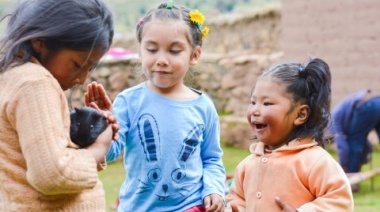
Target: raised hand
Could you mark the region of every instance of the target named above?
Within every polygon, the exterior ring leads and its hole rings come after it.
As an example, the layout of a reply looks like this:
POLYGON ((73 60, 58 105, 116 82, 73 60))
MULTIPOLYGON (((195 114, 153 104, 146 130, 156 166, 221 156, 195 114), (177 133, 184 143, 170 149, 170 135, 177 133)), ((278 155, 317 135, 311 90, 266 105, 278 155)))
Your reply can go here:
POLYGON ((92 82, 87 85, 87 90, 85 94, 84 93, 85 105, 91 107, 92 107, 96 109, 103 114, 103 115, 112 126, 113 134, 113 140, 118 140, 118 129, 119 129, 116 118, 113 115, 112 101, 111 101, 102 85, 96 82, 92 82))

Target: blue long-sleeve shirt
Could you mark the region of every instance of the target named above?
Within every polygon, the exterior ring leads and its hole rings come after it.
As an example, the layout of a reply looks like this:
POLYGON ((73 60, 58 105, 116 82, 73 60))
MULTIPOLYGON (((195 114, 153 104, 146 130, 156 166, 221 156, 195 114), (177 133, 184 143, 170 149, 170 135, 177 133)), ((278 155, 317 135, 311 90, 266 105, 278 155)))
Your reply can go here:
POLYGON ((181 211, 203 203, 203 198, 212 193, 216 193, 224 197, 225 172, 222 161, 222 150, 220 146, 220 127, 218 115, 210 98, 203 93, 196 99, 187 101, 177 101, 163 97, 151 91, 143 83, 124 91, 118 95, 114 102, 114 111, 118 121, 120 138, 118 142, 113 142, 107 154, 107 161, 115 160, 124 150, 124 163, 127 176, 120 190, 120 205, 118 211, 181 211))

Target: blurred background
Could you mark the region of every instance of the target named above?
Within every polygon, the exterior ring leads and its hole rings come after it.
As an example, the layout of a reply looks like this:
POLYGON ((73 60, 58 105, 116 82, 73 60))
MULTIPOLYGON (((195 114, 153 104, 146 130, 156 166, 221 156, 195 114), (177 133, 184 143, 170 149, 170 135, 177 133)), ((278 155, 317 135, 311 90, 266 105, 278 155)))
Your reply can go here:
MULTIPOLYGON (((369 89, 380 91, 380 23, 380 0, 338 0, 332 1, 324 0, 177 0, 173 4, 181 4, 201 11, 206 17, 206 24, 210 29, 209 35, 204 41, 201 62, 195 69, 193 78, 188 80, 189 85, 206 92, 211 96, 220 115, 222 131, 221 140, 225 152, 224 161, 227 172, 230 176, 238 162, 249 154, 247 147, 254 141, 252 133, 246 122, 245 117, 250 92, 258 75, 264 70, 273 64, 285 61, 307 62, 310 57, 320 57, 329 64, 332 74, 332 107, 348 95, 362 89, 369 89)), ((137 46, 135 39, 134 29, 138 19, 150 9, 162 2, 157 0, 104 0, 114 14, 116 31, 113 47, 103 59, 96 71, 89 76, 88 82, 95 80, 103 84, 112 99, 121 91, 144 80, 140 73, 137 46)), ((363 189, 354 194, 355 204, 355 211, 380 211, 380 177, 364 177, 361 183, 363 189)), ((107 193, 107 203, 110 209, 115 202, 120 185, 125 175, 121 161, 110 165, 107 170, 100 173, 107 193)), ((379 138, 372 133, 368 136, 374 146, 374 150, 371 161, 362 168, 363 172, 370 172, 380 167, 379 138)), ((83 106, 83 88, 78 88, 67 92, 72 107, 83 106)), ((3 15, 13 6, 15 0, 0 0, 0 9, 3 15)), ((337 159, 334 143, 326 148, 337 159)), ((0 31, 4 30, 5 21, 0 24, 0 31)))

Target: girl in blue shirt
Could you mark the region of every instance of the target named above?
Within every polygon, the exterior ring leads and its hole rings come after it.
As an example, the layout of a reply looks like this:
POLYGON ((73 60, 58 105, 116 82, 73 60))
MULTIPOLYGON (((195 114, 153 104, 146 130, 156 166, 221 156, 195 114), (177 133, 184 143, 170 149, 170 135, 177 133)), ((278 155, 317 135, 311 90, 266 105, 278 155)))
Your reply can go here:
POLYGON ((186 86, 183 81, 190 67, 197 63, 202 52, 201 47, 203 38, 207 36, 208 28, 203 26, 204 16, 196 10, 192 12, 181 6, 176 6, 171 3, 164 3, 151 10, 139 21, 136 29, 141 61, 142 69, 147 81, 126 90, 119 94, 114 102, 114 109, 119 125, 119 142, 113 142, 107 154, 107 161, 114 161, 124 150, 124 164, 127 175, 119 193, 120 203, 118 211, 224 211, 224 190, 225 172, 222 161, 222 150, 220 146, 220 127, 218 115, 211 99, 204 93, 186 86))

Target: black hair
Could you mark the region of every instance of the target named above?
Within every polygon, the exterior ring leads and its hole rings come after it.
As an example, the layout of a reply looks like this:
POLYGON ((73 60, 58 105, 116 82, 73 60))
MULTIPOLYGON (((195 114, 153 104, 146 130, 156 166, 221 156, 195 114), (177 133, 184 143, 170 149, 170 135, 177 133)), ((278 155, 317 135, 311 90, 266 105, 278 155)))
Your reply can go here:
POLYGON ((137 41, 141 43, 144 26, 147 23, 154 20, 175 20, 184 21, 189 27, 189 32, 190 36, 188 38, 189 42, 192 47, 202 46, 202 32, 196 24, 190 20, 190 13, 189 9, 183 6, 176 6, 174 5, 169 8, 171 9, 167 9, 168 3, 161 3, 158 7, 147 12, 147 13, 139 22, 136 27, 136 31, 137 41))
POLYGON ((25 0, 20 2, 14 11, 10 15, 5 35, 1 41, 0 46, 0 73, 6 70, 12 64, 19 65, 29 61, 32 56, 38 58, 31 45, 31 39, 39 39, 43 40, 50 54, 54 54, 63 49, 79 51, 91 51, 95 49, 102 49, 107 50, 111 45, 114 33, 113 18, 111 13, 102 0, 25 0))
POLYGON ((291 95, 291 97, 295 103, 299 103, 308 105, 310 109, 309 117, 303 125, 299 126, 291 133, 287 139, 286 144, 295 139, 311 136, 323 147, 326 140, 324 136, 325 130, 329 123, 330 117, 331 91, 331 75, 329 67, 327 63, 321 59, 317 58, 313 58, 305 65, 298 63, 285 63, 277 65, 264 72, 260 77, 261 78, 269 77, 276 80, 280 83, 283 83, 286 87, 286 92, 291 95))

